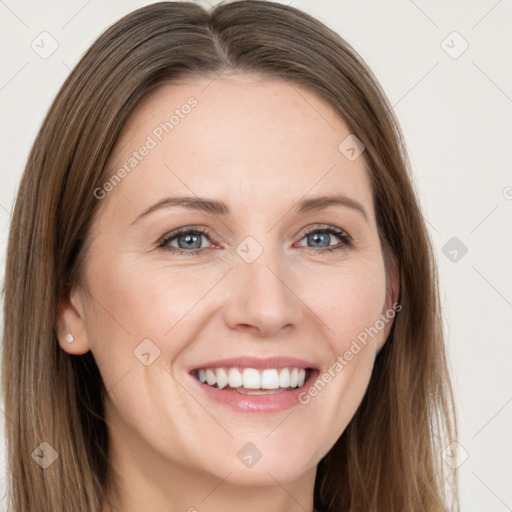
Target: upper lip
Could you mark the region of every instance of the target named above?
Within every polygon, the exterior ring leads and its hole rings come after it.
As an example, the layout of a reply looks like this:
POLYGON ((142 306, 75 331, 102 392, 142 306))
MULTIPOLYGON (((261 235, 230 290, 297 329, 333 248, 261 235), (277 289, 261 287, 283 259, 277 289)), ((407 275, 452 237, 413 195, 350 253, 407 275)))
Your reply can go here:
POLYGON ((314 363, 301 359, 291 357, 279 356, 264 358, 257 358, 249 356, 242 356, 240 357, 211 361, 190 368, 190 371, 201 369, 226 367, 230 368, 234 367, 245 368, 263 369, 270 368, 286 368, 288 367, 310 369, 316 369, 314 363))

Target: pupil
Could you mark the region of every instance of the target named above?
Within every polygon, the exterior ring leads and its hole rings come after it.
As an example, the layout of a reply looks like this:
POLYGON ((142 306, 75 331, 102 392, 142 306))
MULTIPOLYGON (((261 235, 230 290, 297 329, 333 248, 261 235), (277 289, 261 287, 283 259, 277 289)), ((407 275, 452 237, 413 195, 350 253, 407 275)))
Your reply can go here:
POLYGON ((313 244, 317 244, 319 243, 326 242, 326 244, 324 245, 315 245, 316 247, 321 246, 319 247, 324 247, 329 246, 330 236, 328 233, 314 233, 310 235, 309 236, 309 241, 313 242, 313 244))
POLYGON ((201 236, 202 235, 192 234, 188 234, 178 237, 178 244, 180 248, 200 248, 201 236), (195 247, 191 247, 194 243, 195 242, 199 242, 199 245, 195 247), (184 246, 183 244, 182 246, 181 240, 185 240, 184 246))

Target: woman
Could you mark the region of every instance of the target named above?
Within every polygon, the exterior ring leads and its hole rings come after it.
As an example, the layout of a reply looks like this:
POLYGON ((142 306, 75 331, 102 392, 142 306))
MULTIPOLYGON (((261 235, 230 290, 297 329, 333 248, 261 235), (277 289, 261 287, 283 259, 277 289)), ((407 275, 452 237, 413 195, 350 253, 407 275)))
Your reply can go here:
POLYGON ((4 290, 3 391, 5 403, 11 510, 135 511, 222 510, 439 511, 457 507, 455 475, 442 466, 441 451, 456 439, 456 422, 444 347, 435 262, 425 224, 411 183, 404 141, 391 107, 371 71, 348 44, 320 22, 290 6, 250 0, 222 4, 208 12, 193 3, 160 2, 131 12, 100 36, 77 65, 57 95, 33 146, 19 189, 10 233, 4 290))

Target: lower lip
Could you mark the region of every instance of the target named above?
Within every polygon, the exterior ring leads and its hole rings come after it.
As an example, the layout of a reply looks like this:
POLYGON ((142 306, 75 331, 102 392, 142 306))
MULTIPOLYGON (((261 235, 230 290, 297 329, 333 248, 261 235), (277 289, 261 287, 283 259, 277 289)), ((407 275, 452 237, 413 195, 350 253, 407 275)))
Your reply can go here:
POLYGON ((299 388, 287 391, 279 392, 274 394, 256 395, 252 395, 239 393, 233 390, 221 390, 200 382, 197 378, 191 375, 191 377, 202 390, 209 398, 222 404, 226 405, 239 412, 250 413, 276 413, 290 408, 300 404, 299 395, 305 391, 318 376, 318 370, 311 370, 308 380, 299 388))

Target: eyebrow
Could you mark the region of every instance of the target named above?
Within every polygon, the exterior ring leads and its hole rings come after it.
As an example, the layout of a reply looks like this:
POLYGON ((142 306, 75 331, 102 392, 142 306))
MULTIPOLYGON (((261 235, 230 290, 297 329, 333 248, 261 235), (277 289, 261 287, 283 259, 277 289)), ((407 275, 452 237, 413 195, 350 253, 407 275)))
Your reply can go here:
MULTIPOLYGON (((174 196, 164 198, 151 206, 138 215, 131 224, 134 224, 147 215, 157 210, 174 206, 179 206, 194 210, 203 211, 210 214, 224 216, 229 214, 229 208, 227 204, 221 201, 210 199, 191 196, 174 196)), ((355 200, 341 194, 327 195, 305 199, 297 203, 291 210, 297 213, 303 213, 323 209, 333 205, 347 207, 358 211, 364 218, 367 223, 369 222, 367 213, 362 204, 355 200)))

